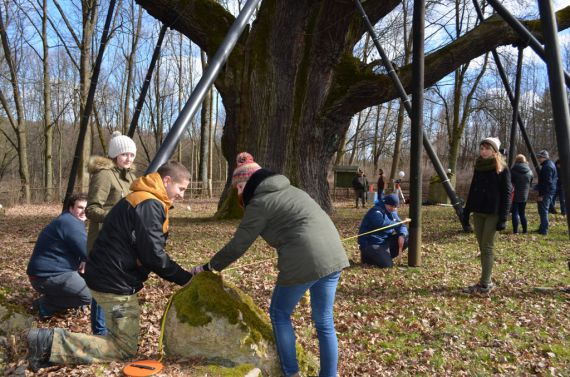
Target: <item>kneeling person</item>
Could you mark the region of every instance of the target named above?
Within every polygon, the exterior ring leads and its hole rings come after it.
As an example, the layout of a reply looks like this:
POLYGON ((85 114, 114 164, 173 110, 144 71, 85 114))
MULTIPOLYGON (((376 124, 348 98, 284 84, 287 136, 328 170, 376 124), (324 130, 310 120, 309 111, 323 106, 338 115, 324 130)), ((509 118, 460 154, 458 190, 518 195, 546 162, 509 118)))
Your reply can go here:
POLYGON ((73 333, 63 329, 31 329, 28 335, 28 358, 31 369, 35 371, 52 363, 61 364, 83 364, 128 359, 136 355, 138 346, 140 310, 137 292, 141 290, 151 271, 164 279, 182 285, 189 282, 192 275, 171 259, 164 249, 168 233, 168 212, 175 200, 183 199, 190 177, 188 170, 178 162, 170 161, 160 167, 157 172, 136 179, 129 188, 133 191, 120 201, 109 211, 87 260, 85 279, 93 296, 104 312, 108 335, 102 336, 73 333))
POLYGON ((87 202, 87 195, 81 194, 72 194, 68 200, 67 210, 55 219, 42 230, 37 240, 26 270, 32 286, 42 296, 33 302, 34 309, 38 310, 41 318, 47 318, 58 312, 90 304, 91 294, 83 278, 79 273, 83 271, 87 257, 86 245, 87 235, 84 223, 86 219, 85 211, 87 202))
MULTIPOLYGON (((400 224, 389 228, 358 237, 358 241, 361 253, 361 262, 365 264, 370 264, 385 268, 394 266, 392 260, 398 256, 403 250, 407 248, 408 240, 408 232, 405 224, 400 224)), ((370 232, 376 229, 383 228, 402 221, 399 217, 396 211, 399 204, 398 196, 394 194, 390 194, 376 201, 374 207, 369 210, 363 219, 359 230, 359 234, 370 232)))

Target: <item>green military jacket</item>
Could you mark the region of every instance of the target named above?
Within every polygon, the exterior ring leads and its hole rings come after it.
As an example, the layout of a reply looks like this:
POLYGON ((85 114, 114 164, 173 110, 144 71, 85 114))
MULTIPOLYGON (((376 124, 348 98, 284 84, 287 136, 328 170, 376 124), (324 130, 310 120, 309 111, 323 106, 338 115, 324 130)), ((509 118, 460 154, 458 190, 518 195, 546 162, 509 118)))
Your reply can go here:
POLYGON ((86 211, 86 215, 89 221, 87 244, 87 250, 90 251, 97 236, 101 228, 104 218, 112 207, 122 198, 130 193, 130 186, 136 177, 134 176, 132 168, 128 170, 118 168, 114 162, 109 158, 98 156, 92 156, 89 161, 88 166, 88 171, 90 175, 90 181, 88 195, 88 201, 86 211))
POLYGON ((279 274, 277 280, 278 285, 294 285, 313 281, 349 266, 348 259, 337 230, 329 217, 307 193, 291 185, 288 179, 282 175, 274 175, 263 180, 255 190, 252 198, 246 206, 244 216, 234 236, 210 261, 210 267, 218 272, 242 256, 259 235, 271 246, 277 250, 279 274))

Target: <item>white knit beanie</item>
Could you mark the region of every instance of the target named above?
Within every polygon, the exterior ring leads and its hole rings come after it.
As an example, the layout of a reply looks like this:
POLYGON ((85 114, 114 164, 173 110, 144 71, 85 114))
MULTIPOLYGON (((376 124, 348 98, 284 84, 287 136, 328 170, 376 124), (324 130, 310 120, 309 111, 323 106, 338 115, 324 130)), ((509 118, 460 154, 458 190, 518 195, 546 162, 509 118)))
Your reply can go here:
POLYGON ((111 137, 109 144, 108 152, 108 156, 112 159, 123 153, 132 153, 136 156, 136 150, 137 150, 135 142, 130 138, 128 136, 122 135, 120 131, 114 131, 111 137))
POLYGON ((491 145, 491 147, 496 151, 494 152, 499 152, 500 147, 501 143, 499 139, 495 137, 488 137, 484 139, 483 139, 480 144, 486 143, 487 144, 491 145))

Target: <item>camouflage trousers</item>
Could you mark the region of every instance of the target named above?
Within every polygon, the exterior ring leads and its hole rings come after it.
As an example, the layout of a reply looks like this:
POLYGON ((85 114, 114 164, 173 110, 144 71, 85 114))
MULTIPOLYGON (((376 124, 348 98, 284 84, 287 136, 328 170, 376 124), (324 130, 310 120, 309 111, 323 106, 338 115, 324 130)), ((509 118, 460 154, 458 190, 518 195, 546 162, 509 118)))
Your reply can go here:
POLYGON ((140 310, 137 294, 131 295, 118 295, 91 291, 93 297, 104 311, 108 335, 103 336, 75 333, 62 329, 54 329, 53 341, 51 351, 50 362, 58 364, 85 364, 127 359, 134 357, 137 353, 138 345, 140 310))

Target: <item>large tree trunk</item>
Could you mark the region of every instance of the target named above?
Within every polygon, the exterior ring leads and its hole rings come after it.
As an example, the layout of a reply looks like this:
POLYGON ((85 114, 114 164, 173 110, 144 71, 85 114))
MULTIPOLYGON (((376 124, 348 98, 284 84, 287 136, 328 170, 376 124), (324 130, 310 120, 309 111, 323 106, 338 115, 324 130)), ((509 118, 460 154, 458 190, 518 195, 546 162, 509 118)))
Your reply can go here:
MULTIPOLYGON (((263 0, 250 30, 241 37, 215 84, 222 97, 227 114, 222 141, 222 149, 230 172, 235 166, 235 157, 238 152, 248 150, 261 165, 287 175, 293 184, 301 187, 327 211, 331 210, 327 173, 331 160, 348 128, 353 115, 366 108, 397 98, 397 93, 388 76, 374 73, 374 64, 366 65, 352 55, 353 49, 365 31, 361 18, 357 16, 352 1, 263 0)), ((212 57, 235 18, 214 1, 188 0, 182 3, 165 0, 137 0, 149 13, 189 37, 212 57)), ((425 85, 429 87, 462 64, 499 45, 512 43, 521 39, 501 20, 495 16, 458 40, 426 56, 425 85)), ((371 20, 375 22, 393 10, 401 2, 394 0, 368 0, 363 4, 371 20)), ((398 70, 403 84, 408 89, 411 85, 411 67, 407 65, 398 70)), ((566 28, 570 19, 568 14, 561 19, 560 26, 566 28)))

